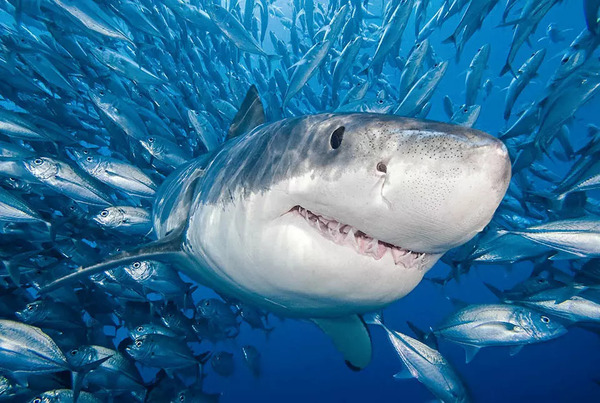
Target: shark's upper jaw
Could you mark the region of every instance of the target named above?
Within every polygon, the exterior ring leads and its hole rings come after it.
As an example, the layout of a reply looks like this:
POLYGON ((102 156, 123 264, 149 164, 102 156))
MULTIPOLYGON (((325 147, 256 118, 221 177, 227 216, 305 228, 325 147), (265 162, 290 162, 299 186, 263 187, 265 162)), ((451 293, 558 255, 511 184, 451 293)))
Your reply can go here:
POLYGON ((357 253, 361 255, 369 256, 376 260, 381 260, 386 254, 390 254, 393 260, 395 265, 405 268, 416 268, 420 269, 427 253, 412 251, 377 239, 370 236, 361 230, 340 222, 332 218, 324 216, 309 210, 299 205, 295 205, 287 214, 292 214, 305 221, 317 232, 327 239, 339 245, 346 246, 353 249, 357 253))

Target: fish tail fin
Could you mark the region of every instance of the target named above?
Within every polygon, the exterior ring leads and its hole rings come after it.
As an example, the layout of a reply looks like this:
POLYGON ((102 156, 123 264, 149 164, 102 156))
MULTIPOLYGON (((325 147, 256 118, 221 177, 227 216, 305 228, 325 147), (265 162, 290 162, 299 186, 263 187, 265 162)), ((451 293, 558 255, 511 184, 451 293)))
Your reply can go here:
POLYGON ((506 74, 507 72, 511 72, 511 73, 515 78, 516 76, 516 74, 515 74, 509 61, 507 60, 500 73, 500 76, 502 76, 506 74))
POLYGON ((71 377, 72 383, 71 387, 73 392, 73 402, 77 402, 79 396, 83 385, 83 381, 88 372, 96 369, 106 361, 113 357, 110 355, 79 367, 75 367, 71 368, 71 377))
POLYGON ((456 36, 454 33, 447 38, 442 41, 443 44, 449 44, 451 43, 455 45, 456 48, 457 44, 456 36))
POLYGON ((503 292, 499 289, 495 287, 488 283, 484 282, 484 285, 501 301, 504 301, 505 299, 503 292))
POLYGON ((438 349, 437 339, 431 331, 427 332, 417 327, 416 325, 409 321, 407 321, 407 324, 413 333, 416 335, 417 339, 424 343, 430 347, 436 349, 438 349))
POLYGON ((427 277, 424 279, 436 285, 443 286, 444 286, 448 283, 449 279, 447 278, 428 277, 427 277))
POLYGON ((181 258, 184 253, 181 247, 184 231, 181 227, 179 230, 172 232, 164 238, 146 244, 133 249, 116 254, 108 257, 102 262, 86 267, 82 267, 72 273, 57 279, 50 283, 40 288, 39 293, 45 294, 69 284, 97 273, 103 272, 110 269, 142 259, 169 260, 175 258, 181 258))
POLYGON ((204 364, 208 361, 211 356, 211 352, 209 351, 202 353, 194 356, 196 359, 200 364, 204 364))
POLYGON ((189 286, 188 290, 185 292, 183 301, 183 305, 184 309, 194 309, 195 305, 193 300, 192 295, 198 288, 198 286, 196 285, 191 285, 193 286, 189 286))
POLYGON ((21 273, 20 270, 19 265, 23 262, 36 255, 43 251, 43 249, 36 249, 34 250, 21 253, 14 255, 7 259, 1 261, 5 268, 8 273, 11 280, 16 286, 20 286, 21 273))

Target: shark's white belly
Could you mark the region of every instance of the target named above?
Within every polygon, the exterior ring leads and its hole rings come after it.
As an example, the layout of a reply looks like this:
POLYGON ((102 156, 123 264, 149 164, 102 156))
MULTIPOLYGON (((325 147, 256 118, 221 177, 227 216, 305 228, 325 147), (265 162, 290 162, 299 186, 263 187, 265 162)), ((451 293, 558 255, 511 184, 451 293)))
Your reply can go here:
MULTIPOLYGON (((260 195, 254 195, 245 201, 242 208, 240 203, 232 203, 225 206, 203 205, 192 212, 188 226, 186 249, 198 265, 197 273, 199 280, 221 292, 290 316, 307 317, 337 317, 349 314, 371 311, 387 305, 411 292, 437 260, 440 255, 427 255, 418 267, 406 267, 395 264, 392 255, 388 253, 377 261, 373 257, 356 253, 351 247, 339 245, 317 233, 307 222, 289 214, 265 219, 264 211, 286 211, 286 208, 274 209, 266 204, 270 200, 260 195), (281 245, 294 245, 285 249, 281 245)), ((188 274, 195 275, 191 267, 188 274)))

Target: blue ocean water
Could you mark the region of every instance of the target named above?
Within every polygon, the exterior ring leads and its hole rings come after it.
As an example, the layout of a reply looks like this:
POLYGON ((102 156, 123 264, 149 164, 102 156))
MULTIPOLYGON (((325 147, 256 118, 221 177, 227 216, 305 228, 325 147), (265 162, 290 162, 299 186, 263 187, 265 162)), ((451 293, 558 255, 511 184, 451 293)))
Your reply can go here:
MULTIPOLYGON (((356 373, 348 370, 326 336, 309 323, 288 320, 277 325, 277 331, 262 346, 264 376, 258 380, 237 373, 234 388, 225 380, 219 379, 219 386, 228 390, 223 399, 239 401, 249 398, 253 401, 303 401, 353 402, 372 401, 391 402, 402 401, 409 402, 430 401, 433 397, 424 386, 415 380, 396 380, 391 376, 401 369, 402 365, 383 330, 371 329, 374 347, 374 360, 365 370, 356 373)), ((600 359, 598 334, 572 327, 565 336, 549 342, 528 346, 515 356, 510 356, 507 347, 483 349, 471 363, 466 365, 463 348, 442 342, 440 351, 452 362, 463 377, 475 401, 488 402, 593 402, 598 400, 600 393, 598 384, 600 359)), ((506 128, 502 115, 506 91, 511 79, 509 75, 498 77, 511 45, 512 31, 510 27, 499 27, 503 10, 501 4, 487 16, 482 27, 466 45, 459 63, 455 63, 455 48, 450 44, 440 43, 451 34, 461 15, 454 17, 429 38, 440 60, 451 60, 448 69, 433 97, 430 119, 443 121, 447 119, 443 111, 442 98, 446 94, 459 105, 464 95, 464 77, 472 56, 482 44, 490 43, 491 52, 485 76, 494 81, 494 90, 482 105, 481 114, 475 127, 495 135, 506 128)), ((475 265, 469 274, 460 278, 460 283, 451 282, 442 288, 425 280, 409 295, 386 309, 386 320, 391 328, 411 334, 405 321, 411 321, 424 330, 434 326, 456 309, 446 297, 456 298, 472 303, 493 303, 498 301, 483 284, 487 282, 507 289, 530 276, 533 266, 530 262, 506 265, 475 265)), ((548 53, 533 83, 527 86, 518 103, 524 105, 537 99, 543 94, 545 85, 559 64, 566 46, 585 26, 583 7, 580 1, 565 1, 552 8, 530 39, 530 44, 524 44, 517 57, 517 66, 534 51, 545 47, 548 53), (566 41, 555 44, 542 39, 545 35, 545 26, 555 22, 560 29, 568 29, 566 41)), ((594 98, 580 109, 570 125, 570 139, 574 144, 585 144, 588 124, 598 123, 597 111, 600 106, 598 98, 594 98)), ((560 176, 565 175, 571 163, 561 163, 546 158, 544 163, 560 176)), ((439 277, 447 274, 450 268, 441 261, 426 276, 439 277)), ((413 40, 411 20, 402 41, 405 56, 413 40)), ((398 79, 399 73, 388 66, 390 74, 398 79)), ((441 2, 431 1, 432 11, 441 2)), ((373 12, 377 14, 377 1, 373 12)))
MULTIPOLYGON (((199 349, 232 351, 237 369, 231 377, 220 377, 207 367, 202 390, 212 393, 222 393, 221 402, 261 401, 314 402, 418 402, 432 400, 432 394, 416 380, 395 380, 392 376, 403 366, 382 329, 370 328, 373 347, 373 360, 365 369, 356 372, 349 369, 329 338, 311 322, 269 316, 268 326, 276 328, 268 335, 242 322, 239 336, 214 345, 203 343, 199 349), (244 365, 240 348, 249 343, 260 351, 261 375, 255 378, 244 365)), ((484 98, 482 89, 478 97, 481 113, 474 127, 498 137, 516 118, 515 113, 531 102, 540 100, 547 91, 546 87, 570 43, 586 26, 582 0, 565 0, 553 6, 518 52, 512 67, 516 70, 535 50, 546 49, 547 55, 536 76, 519 97, 508 124, 503 118, 506 90, 512 78, 510 74, 498 76, 511 46, 513 26, 500 26, 505 2, 499 2, 483 20, 482 26, 465 45, 458 60, 455 45, 443 42, 452 32, 461 19, 463 11, 447 20, 428 37, 437 61, 447 60, 450 65, 433 95, 428 120, 449 121, 442 104, 446 95, 458 106, 464 104, 466 72, 473 56, 482 45, 490 44, 491 52, 483 77, 494 83, 490 95, 484 98), (545 38, 545 28, 552 23, 564 32, 565 39, 556 44, 545 38)), ((439 350, 460 373, 475 402, 596 402, 600 395, 600 339, 594 331, 571 327, 566 335, 552 341, 525 346, 517 355, 511 356, 507 347, 484 348, 469 365, 460 346, 441 340, 439 350)), ((473 264, 469 272, 443 285, 424 280, 408 295, 385 309, 386 325, 409 335, 408 321, 427 331, 457 309, 451 299, 477 304, 498 302, 496 297, 483 285, 489 283, 500 289, 508 289, 529 277, 534 266, 531 261, 508 264, 473 264)), ((268 69, 257 68, 259 57, 238 54, 233 45, 225 46, 222 34, 209 33, 199 39, 213 46, 214 67, 223 81, 234 64, 252 60, 244 86, 257 83, 259 73, 266 82, 271 76, 270 69, 283 68, 278 59, 270 60, 268 69)), ((221 98, 237 108, 244 94, 233 94, 230 84, 210 82, 216 78, 203 68, 200 78, 211 91, 208 95, 194 88, 196 98, 216 118, 218 137, 223 137, 231 121, 223 105, 211 110, 207 105, 221 98)), ((588 142, 588 124, 600 124, 598 117, 599 99, 591 98, 567 121, 570 143, 577 150, 588 142)), ((285 117, 331 111, 334 103, 320 110, 311 104, 302 90, 294 97, 294 108, 281 111, 274 101, 283 102, 283 94, 274 94, 270 89, 259 94, 266 104, 267 119, 282 113, 285 117)), ((270 12, 269 29, 291 49, 289 24, 294 6, 302 10, 302 2, 267 1, 270 12)), ((185 19, 162 8, 182 2, 204 10, 211 1, 165 2, 140 1, 150 10, 154 4, 172 20, 166 24, 181 28, 182 35, 200 35, 185 19)), ((140 105, 152 105, 142 92, 129 91, 126 85, 134 85, 121 73, 112 71, 108 74, 119 78, 111 83, 113 91, 118 89, 140 105)), ((110 79, 83 69, 72 73, 76 82, 84 87, 109 88, 110 79)), ((538 162, 562 178, 574 163, 573 156, 564 161, 543 155, 538 162)), ((415 42, 414 14, 409 20, 398 50, 400 57, 406 58, 415 42)), ((402 70, 388 59, 379 78, 396 90, 402 70)), ((382 14, 391 1, 360 1, 374 17, 364 22, 380 25, 382 14)), ((7 11, 24 4, 23 26, 27 26, 28 18, 39 18, 29 7, 34 2, 5 0, 2 4, 7 11)), ((359 55, 373 56, 381 31, 364 29, 362 35, 372 43, 364 46, 359 55)), ((2 106, 19 112, 26 101, 13 102, 9 84, 2 85, 2 106)), ((180 136, 191 135, 191 128, 172 123, 157 103, 157 116, 180 136)), ((440 260, 425 278, 446 277, 452 268, 440 260)), ((319 97, 324 86, 320 71, 305 84, 319 97)), ((93 1, 100 9, 119 10, 125 1, 93 1)), ((140 42, 148 36, 135 37, 139 65, 152 62, 153 53, 142 59, 140 42)), ((218 296, 201 285, 193 294, 194 301, 218 296)), ((350 75, 352 80, 376 78, 359 74, 363 67, 359 57, 350 75)), ((427 3, 427 20, 447 1, 432 0, 427 3)), ((72 97, 61 95, 46 83, 52 102, 58 104, 72 97)), ((145 381, 151 383, 158 369, 139 366, 145 381)), ((549 185, 530 176, 520 179, 534 182, 540 192, 550 191, 549 185)), ((86 234, 89 245, 97 248, 107 237, 86 234)), ((245 2, 225 1, 223 6, 232 10, 244 9, 245 2)), ((534 0, 516 2, 512 18, 518 18, 519 10, 534 0)), ((276 52, 267 36, 262 46, 268 55, 276 52)), ((122 327, 114 340, 114 349, 128 334, 122 327)), ((380 87, 374 85, 364 98, 373 101, 380 87)), ((99 38, 89 35, 97 46, 113 41, 99 38)), ((386 101, 397 102, 394 94, 380 94, 386 101)), ((5 238, 2 244, 22 242, 17 238, 5 238)), ((339 9, 345 2, 331 0, 334 9, 339 9)), ((119 50, 128 47, 126 41, 117 40, 119 50)), ((154 166, 151 158, 143 168, 151 171, 154 166)), ((64 28, 70 35, 83 27, 64 28)), ((327 11, 329 2, 314 1, 327 11)), ((10 58, 6 57, 5 71, 11 71, 10 58)), ((108 146, 102 152, 108 155, 117 151, 108 146)), ((168 53, 178 48, 177 44, 161 51, 168 53)), ((74 96, 75 101, 65 107, 74 109, 79 100, 74 96)), ((92 142, 91 137, 78 142, 85 146, 92 142)), ((569 261, 557 263, 558 267, 567 269, 569 261)), ((166 85, 178 86, 178 80, 171 79, 166 85)), ((337 42, 333 47, 338 54, 342 48, 337 42)), ((127 32, 135 31, 135 25, 128 24, 127 32)), ((180 93, 172 96, 180 106, 180 93)), ((15 50, 4 46, 6 55, 15 50)), ((38 72, 34 79, 45 82, 38 72)), ((82 105, 90 102, 82 94, 82 105)), ((32 30, 34 36, 40 35, 37 27, 32 30)), ((44 153, 59 152, 49 147, 44 153)), ((25 34, 9 30, 16 37, 25 34)), ((181 61, 174 57, 175 69, 181 61)), ((198 146, 191 154, 200 155, 198 146)), ((61 118, 55 116, 55 123, 61 124, 61 118)), ((307 49, 312 43, 304 38, 307 49)), ((587 193, 594 198, 595 190, 587 193)))

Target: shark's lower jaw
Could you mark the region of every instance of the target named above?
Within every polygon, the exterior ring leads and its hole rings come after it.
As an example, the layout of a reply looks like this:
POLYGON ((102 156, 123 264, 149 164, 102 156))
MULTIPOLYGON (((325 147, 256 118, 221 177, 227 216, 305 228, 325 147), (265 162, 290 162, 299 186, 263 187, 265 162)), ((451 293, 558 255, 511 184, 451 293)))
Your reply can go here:
POLYGON ((385 255, 389 253, 393 260, 395 265, 405 268, 421 268, 426 255, 425 253, 417 252, 413 251, 379 240, 368 235, 362 231, 351 226, 339 222, 334 219, 322 216, 296 204, 287 214, 293 214, 305 220, 313 228, 325 238, 339 245, 347 246, 355 250, 358 254, 371 257, 376 260, 382 259, 385 255))

